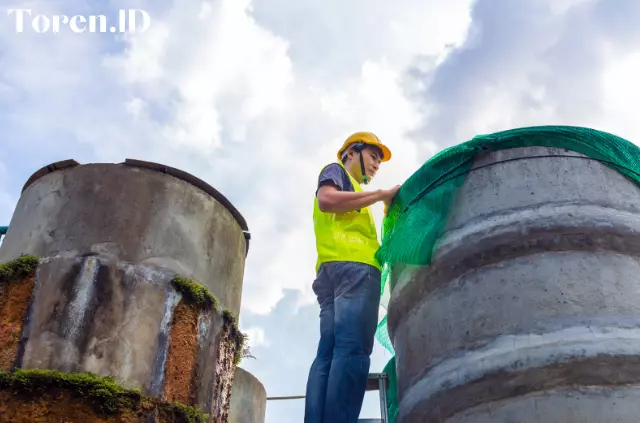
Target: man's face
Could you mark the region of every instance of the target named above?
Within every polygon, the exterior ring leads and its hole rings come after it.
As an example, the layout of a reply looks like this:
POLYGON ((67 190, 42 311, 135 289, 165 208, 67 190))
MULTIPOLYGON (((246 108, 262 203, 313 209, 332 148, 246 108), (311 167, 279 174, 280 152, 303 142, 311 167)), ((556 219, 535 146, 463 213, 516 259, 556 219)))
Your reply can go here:
POLYGON ((373 179, 379 168, 381 161, 382 157, 381 153, 379 149, 367 146, 361 152, 363 158, 366 175, 368 176, 369 180, 373 179))

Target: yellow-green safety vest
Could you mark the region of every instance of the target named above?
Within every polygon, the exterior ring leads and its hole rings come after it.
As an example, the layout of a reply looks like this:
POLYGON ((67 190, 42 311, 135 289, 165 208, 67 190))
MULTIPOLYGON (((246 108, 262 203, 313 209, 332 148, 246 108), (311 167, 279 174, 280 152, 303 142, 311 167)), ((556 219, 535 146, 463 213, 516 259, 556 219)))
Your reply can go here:
MULTIPOLYGON (((374 220, 369 207, 365 207, 358 211, 343 213, 322 212, 319 208, 317 194, 314 201, 314 210, 313 217, 317 254, 316 273, 322 263, 334 261, 345 261, 365 263, 381 269, 380 263, 376 260, 375 255, 380 246, 374 220)), ((351 181, 355 192, 363 192, 360 184, 352 177, 341 162, 337 162, 345 171, 351 181)))

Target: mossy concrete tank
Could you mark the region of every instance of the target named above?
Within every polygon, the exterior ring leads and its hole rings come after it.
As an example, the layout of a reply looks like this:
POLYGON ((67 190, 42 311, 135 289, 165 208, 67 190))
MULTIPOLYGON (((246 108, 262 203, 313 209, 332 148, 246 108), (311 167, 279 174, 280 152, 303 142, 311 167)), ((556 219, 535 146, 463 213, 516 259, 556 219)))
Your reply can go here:
POLYGON ((240 367, 236 367, 231 396, 228 423, 264 423, 265 421, 267 396, 266 391, 262 383, 253 375, 240 367))
POLYGON ((36 368, 72 372, 91 372, 99 376, 110 376, 125 387, 139 389, 145 395, 199 407, 220 420, 227 412, 236 351, 241 339, 236 322, 240 306, 245 259, 248 249, 248 228, 242 216, 224 196, 202 181, 182 171, 159 164, 132 160, 119 164, 79 164, 72 160, 52 164, 35 173, 26 184, 19 200, 0 251, 0 263, 17 259, 25 253, 40 260, 34 278, 32 295, 21 295, 29 307, 9 307, 21 316, 12 316, 21 321, 20 343, 3 362, 11 364, 10 368, 36 368))
POLYGON ((396 285, 389 306, 389 330, 396 352, 399 399, 398 423, 438 422, 443 423, 579 422, 588 423, 637 423, 640 397, 640 192, 637 185, 606 165, 565 149, 529 147, 480 153, 451 205, 445 230, 435 246, 433 260, 428 267, 399 266, 391 273, 396 285))
POLYGON ((88 255, 99 253, 116 256, 120 260, 144 266, 166 268, 203 282, 219 300, 223 306, 237 315, 240 308, 244 262, 248 247, 248 229, 244 218, 224 196, 202 181, 185 172, 159 164, 126 159, 123 164, 95 164, 79 165, 73 161, 54 163, 37 172, 27 181, 14 213, 0 252, 0 262, 26 254, 44 257, 62 254, 88 255))

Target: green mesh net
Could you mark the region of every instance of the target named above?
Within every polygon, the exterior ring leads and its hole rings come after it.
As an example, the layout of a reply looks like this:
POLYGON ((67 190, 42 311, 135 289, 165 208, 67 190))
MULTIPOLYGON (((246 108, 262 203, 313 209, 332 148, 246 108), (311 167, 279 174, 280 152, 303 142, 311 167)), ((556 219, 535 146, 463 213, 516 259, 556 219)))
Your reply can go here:
MULTIPOLYGON (((426 266, 430 264, 436 242, 445 227, 451 202, 458 188, 463 184, 478 152, 535 146, 560 148, 579 153, 613 168, 635 182, 640 183, 640 148, 631 142, 611 134, 588 128, 565 126, 539 126, 504 131, 486 135, 478 135, 471 140, 449 148, 432 157, 402 185, 382 224, 382 244, 377 256, 383 266, 381 293, 381 304, 386 311, 394 286, 389 277, 390 271, 397 263, 426 266)), ((396 385, 395 354, 383 371, 389 375, 390 385, 388 395, 390 422, 394 423, 398 407, 398 399, 396 385)), ((379 323, 376 335, 379 342, 393 355, 394 351, 387 329, 386 314, 379 323)))

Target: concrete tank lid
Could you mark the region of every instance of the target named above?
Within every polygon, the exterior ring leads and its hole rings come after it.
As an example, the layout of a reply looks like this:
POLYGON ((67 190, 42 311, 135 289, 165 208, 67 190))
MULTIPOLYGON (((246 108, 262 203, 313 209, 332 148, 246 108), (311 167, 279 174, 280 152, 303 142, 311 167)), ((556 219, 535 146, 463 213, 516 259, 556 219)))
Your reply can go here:
MULTIPOLYGON (((157 163, 132 159, 127 159, 119 164, 137 167, 141 167, 168 174, 191 184, 210 195, 224 206, 232 215, 238 223, 244 234, 248 247, 250 235, 246 221, 241 214, 226 197, 213 187, 202 180, 182 170, 161 164, 157 163)), ((68 160, 58 161, 43 167, 31 175, 23 187, 22 191, 32 184, 38 179, 49 173, 68 168, 81 165, 73 159, 68 160)))

